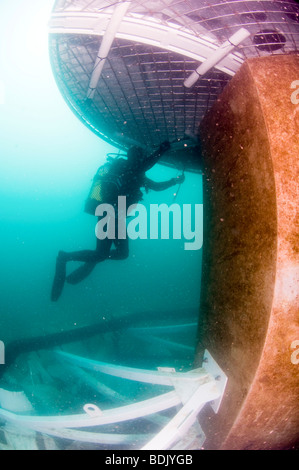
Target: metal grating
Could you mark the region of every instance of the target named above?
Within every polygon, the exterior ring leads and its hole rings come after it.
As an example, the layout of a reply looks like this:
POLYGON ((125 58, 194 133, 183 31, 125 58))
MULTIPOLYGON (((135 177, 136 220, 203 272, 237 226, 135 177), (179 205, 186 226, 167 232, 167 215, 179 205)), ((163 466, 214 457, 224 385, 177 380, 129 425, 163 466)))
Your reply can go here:
POLYGON ((87 93, 101 43, 116 7, 123 2, 112 0, 58 0, 55 5, 50 23, 50 54, 56 79, 65 98, 83 122, 104 139, 121 148, 126 148, 133 142, 148 148, 158 145, 164 140, 173 140, 196 135, 200 121, 245 59, 267 55, 299 52, 299 4, 292 0, 274 1, 174 0, 133 0, 117 31, 92 99, 87 99, 87 93), (250 36, 199 80, 193 88, 186 88, 184 82, 196 68, 242 27, 246 28, 250 36))

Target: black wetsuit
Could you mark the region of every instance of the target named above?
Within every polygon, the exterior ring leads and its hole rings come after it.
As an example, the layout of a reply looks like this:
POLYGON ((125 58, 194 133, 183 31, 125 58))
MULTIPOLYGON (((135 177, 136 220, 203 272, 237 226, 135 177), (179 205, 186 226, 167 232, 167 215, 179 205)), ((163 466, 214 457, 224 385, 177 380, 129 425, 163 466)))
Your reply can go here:
MULTIPOLYGON (((77 284, 87 277, 93 270, 98 263, 107 259, 116 260, 122 260, 128 257, 129 253, 129 246, 128 237, 122 238, 117 238, 118 230, 118 219, 116 211, 115 228, 116 239, 105 238, 104 240, 97 239, 95 250, 84 250, 68 253, 64 252, 60 252, 57 259, 56 272, 52 290, 52 301, 58 300, 61 294, 65 280, 71 284, 77 284), (66 263, 72 261, 83 262, 84 264, 66 277, 66 263), (111 248, 114 244, 114 249, 111 248)), ((162 191, 176 184, 176 179, 172 179, 168 181, 159 183, 153 181, 146 177, 145 173, 155 165, 159 160, 163 152, 160 147, 160 151, 156 152, 149 157, 139 162, 133 168, 128 161, 124 159, 118 159, 112 164, 117 166, 117 172, 120 177, 121 182, 121 186, 118 192, 118 196, 126 196, 127 208, 132 204, 138 203, 142 198, 141 188, 150 189, 157 191, 162 191)), ((117 201, 114 202, 116 208, 117 201)))

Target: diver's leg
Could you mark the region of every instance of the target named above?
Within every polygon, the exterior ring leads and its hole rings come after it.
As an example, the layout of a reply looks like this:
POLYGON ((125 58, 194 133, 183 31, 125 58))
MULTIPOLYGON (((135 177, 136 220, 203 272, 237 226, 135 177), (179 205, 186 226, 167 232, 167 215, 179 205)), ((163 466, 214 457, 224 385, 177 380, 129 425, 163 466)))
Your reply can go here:
POLYGON ((56 263, 56 269, 51 296, 52 301, 57 301, 61 295, 66 280, 72 284, 77 284, 87 277, 93 270, 97 263, 103 261, 109 257, 110 251, 112 244, 112 240, 108 239, 100 240, 97 238, 96 250, 85 250, 69 253, 61 251, 59 252, 56 263), (66 264, 71 261, 77 261, 86 263, 66 278, 66 264))
MULTIPOLYGON (((116 238, 114 241, 115 248, 114 250, 110 250, 109 259, 114 260, 123 260, 129 257, 129 246, 128 235, 126 231, 125 237, 124 239, 120 238, 116 238)), ((118 220, 116 220, 116 233, 118 233, 118 220)))
POLYGON ((69 256, 69 261, 85 261, 85 263, 81 266, 75 270, 69 275, 67 276, 66 281, 73 285, 80 283, 90 275, 96 266, 99 262, 103 261, 109 257, 110 249, 112 244, 112 240, 106 239, 104 240, 97 240, 97 245, 95 251, 89 251, 70 253, 69 256))
POLYGON ((88 277, 92 272, 98 263, 96 262, 86 262, 78 268, 68 275, 66 279, 67 283, 74 285, 78 284, 88 277))
POLYGON ((76 252, 68 253, 61 251, 59 252, 56 263, 56 270, 52 288, 51 299, 54 302, 58 300, 62 293, 66 279, 66 264, 70 261, 81 261, 85 263, 84 266, 79 268, 79 272, 75 272, 68 276, 67 281, 72 284, 77 284, 88 276, 99 262, 103 261, 109 257, 112 240, 106 239, 101 241, 102 243, 97 243, 97 250, 84 250, 76 252))
POLYGON ((107 239, 100 241, 104 243, 102 243, 94 250, 84 250, 73 252, 62 252, 64 258, 67 262, 74 261, 89 263, 97 263, 103 261, 108 258, 112 242, 111 240, 107 239))
POLYGON ((115 243, 116 249, 110 251, 109 259, 114 260, 123 260, 128 258, 129 254, 129 248, 128 241, 127 239, 125 240, 119 240, 115 241, 115 243))

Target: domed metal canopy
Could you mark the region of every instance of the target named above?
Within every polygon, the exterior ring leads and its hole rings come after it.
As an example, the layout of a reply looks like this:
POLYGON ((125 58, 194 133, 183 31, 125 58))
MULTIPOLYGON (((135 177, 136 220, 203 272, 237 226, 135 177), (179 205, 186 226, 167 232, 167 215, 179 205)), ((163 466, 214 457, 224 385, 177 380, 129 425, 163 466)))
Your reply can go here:
MULTIPOLYGON (((150 150, 165 140, 181 142, 184 149, 196 144, 196 135, 200 121, 246 58, 294 52, 299 50, 299 5, 293 0, 276 1, 234 0, 138 0, 126 1, 104 0, 57 0, 50 21, 50 55, 56 80, 63 95, 73 110, 87 126, 102 138, 119 148, 126 149, 134 143, 150 150)), ((187 166, 193 167, 192 156, 187 166)))

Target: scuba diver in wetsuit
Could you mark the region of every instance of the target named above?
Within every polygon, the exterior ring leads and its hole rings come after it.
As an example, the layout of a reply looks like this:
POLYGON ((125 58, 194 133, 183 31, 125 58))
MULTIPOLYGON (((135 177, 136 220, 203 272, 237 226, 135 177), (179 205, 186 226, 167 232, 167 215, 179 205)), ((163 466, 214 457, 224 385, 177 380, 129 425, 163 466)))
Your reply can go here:
MULTIPOLYGON (((99 169, 94 179, 93 185, 85 206, 85 211, 90 214, 95 215, 96 207, 103 203, 112 205, 116 207, 119 196, 126 196, 127 206, 138 203, 142 198, 141 188, 148 190, 162 191, 167 189, 184 181, 183 175, 165 182, 155 182, 148 178, 145 173, 153 167, 160 159, 163 153, 169 150, 170 146, 169 142, 163 142, 158 150, 148 157, 144 153, 143 149, 139 147, 132 147, 127 154, 127 160, 122 158, 117 158, 109 161, 99 169)), ((56 263, 56 271, 52 288, 51 301, 57 301, 62 293, 65 281, 71 284, 77 284, 87 277, 93 270, 98 263, 107 259, 116 260, 122 260, 127 258, 129 254, 128 237, 119 238, 113 239, 108 238, 102 239, 97 239, 96 250, 83 250, 76 252, 67 253, 62 251, 59 252, 56 263), (77 261, 85 263, 66 277, 66 264, 71 261, 77 261), (112 244, 116 246, 112 250, 112 244)), ((116 222, 115 233, 118 234, 117 224, 118 218, 116 214, 115 224, 116 222)))

